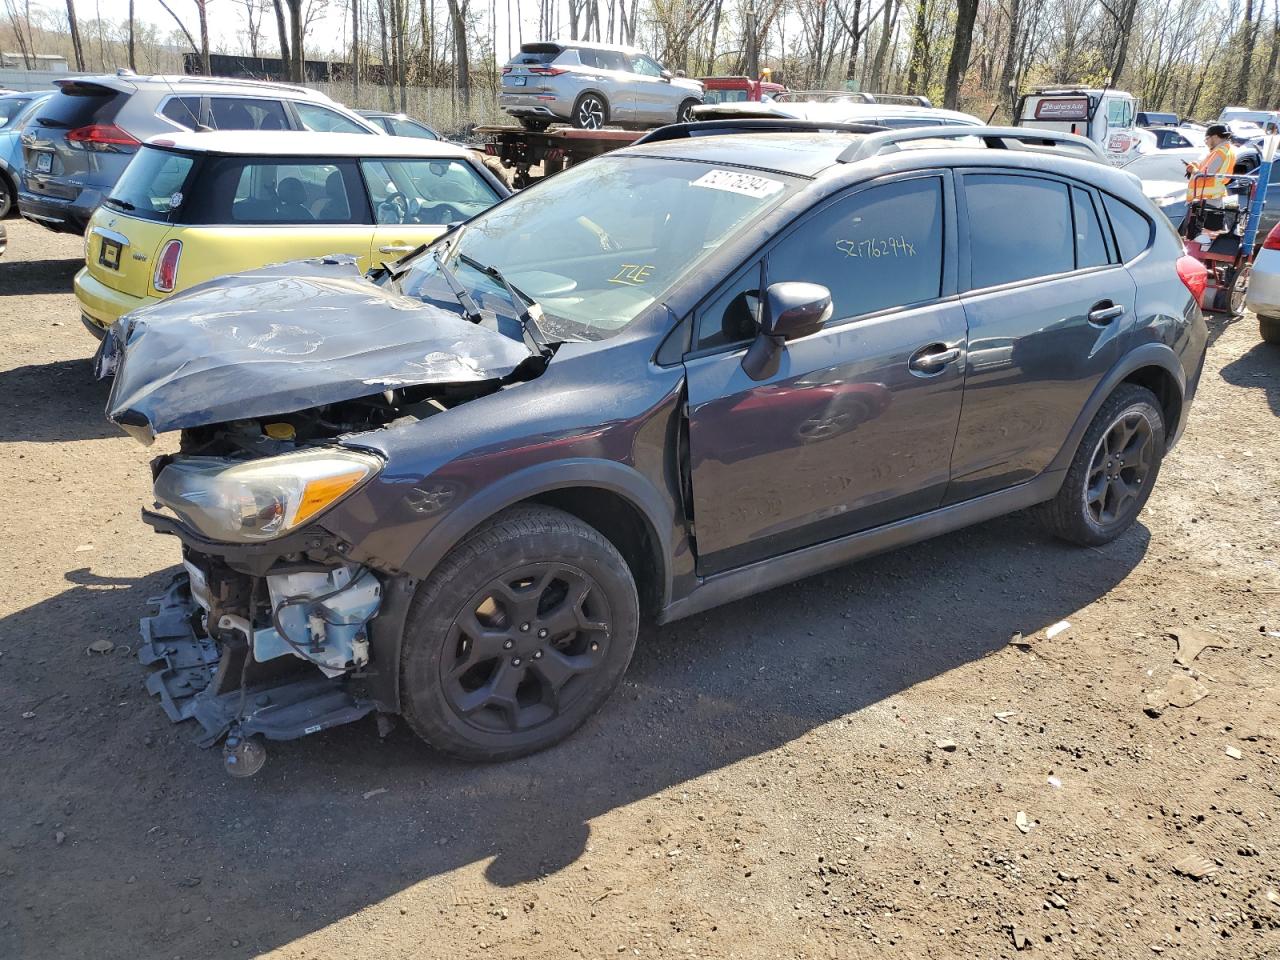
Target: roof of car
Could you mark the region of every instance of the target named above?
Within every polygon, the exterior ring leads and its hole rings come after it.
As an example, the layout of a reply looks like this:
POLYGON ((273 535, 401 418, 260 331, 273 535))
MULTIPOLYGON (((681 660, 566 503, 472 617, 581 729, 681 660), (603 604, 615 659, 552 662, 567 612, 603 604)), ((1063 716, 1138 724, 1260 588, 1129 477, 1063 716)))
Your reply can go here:
POLYGON ((841 153, 847 150, 856 135, 833 133, 760 132, 696 137, 682 140, 671 140, 622 148, 628 154, 655 156, 757 168, 808 177, 812 177, 836 163, 841 153))
POLYGON ((523 43, 520 51, 527 52, 540 52, 537 48, 582 49, 594 49, 628 53, 633 54, 642 52, 639 48, 630 46, 597 42, 571 40, 565 41, 552 40, 548 41, 534 41, 523 43))
POLYGON ((132 92, 142 88, 167 90, 175 94, 189 93, 193 94, 216 89, 223 91, 248 90, 259 92, 270 92, 293 99, 307 99, 332 104, 331 98, 319 91, 302 85, 250 79, 178 75, 140 75, 124 70, 111 74, 77 76, 54 81, 59 88, 84 84, 97 85, 124 92, 132 92))
POLYGON ((446 142, 413 137, 380 136, 369 134, 308 132, 304 131, 214 131, 210 132, 185 132, 161 135, 146 141, 152 145, 185 151, 231 155, 290 156, 395 157, 448 159, 467 157, 470 151, 446 142))
POLYGON ((833 122, 871 122, 878 118, 901 119, 913 118, 945 120, 952 124, 981 125, 981 119, 968 114, 939 108, 908 105, 847 102, 776 101, 765 103, 736 103, 698 107, 694 112, 699 116, 720 116, 738 113, 833 122))

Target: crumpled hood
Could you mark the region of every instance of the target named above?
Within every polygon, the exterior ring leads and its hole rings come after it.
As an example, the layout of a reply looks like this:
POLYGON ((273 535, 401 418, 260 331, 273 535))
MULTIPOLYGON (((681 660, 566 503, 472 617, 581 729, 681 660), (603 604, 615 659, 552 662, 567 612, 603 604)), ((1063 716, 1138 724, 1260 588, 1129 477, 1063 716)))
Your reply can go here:
POLYGON ((216 278, 123 317, 110 328, 99 355, 99 376, 114 375, 106 416, 145 444, 162 432, 241 419, 279 415, 381 392, 388 388, 436 383, 471 383, 503 378, 532 355, 524 344, 462 317, 370 283, 362 277, 353 258, 343 256, 293 262, 216 278))

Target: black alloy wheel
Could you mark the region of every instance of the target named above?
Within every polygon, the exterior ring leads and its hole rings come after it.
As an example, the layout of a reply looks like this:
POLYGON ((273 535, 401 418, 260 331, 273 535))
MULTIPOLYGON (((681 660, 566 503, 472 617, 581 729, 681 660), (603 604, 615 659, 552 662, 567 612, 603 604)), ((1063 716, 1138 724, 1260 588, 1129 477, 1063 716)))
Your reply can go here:
POLYGON ((1114 422, 1098 443, 1089 469, 1088 482, 1084 490, 1085 507, 1089 514, 1100 527, 1112 524, 1124 516, 1145 492, 1144 484, 1148 481, 1155 461, 1155 441, 1152 425, 1141 410, 1130 409, 1114 422))
POLYGON ((455 620, 446 639, 441 681, 451 708, 466 722, 491 734, 529 730, 568 709, 589 687, 588 676, 606 660, 612 619, 609 602, 591 576, 577 566, 553 561, 531 564, 505 573, 476 592, 455 620))
POLYGON ((613 544, 598 530, 564 511, 539 504, 512 507, 481 525, 452 549, 417 589, 405 623, 401 654, 400 709, 411 728, 436 749, 466 760, 490 761, 514 758, 548 747, 572 733, 609 698, 620 682, 635 648, 639 622, 639 595, 629 566, 613 544))

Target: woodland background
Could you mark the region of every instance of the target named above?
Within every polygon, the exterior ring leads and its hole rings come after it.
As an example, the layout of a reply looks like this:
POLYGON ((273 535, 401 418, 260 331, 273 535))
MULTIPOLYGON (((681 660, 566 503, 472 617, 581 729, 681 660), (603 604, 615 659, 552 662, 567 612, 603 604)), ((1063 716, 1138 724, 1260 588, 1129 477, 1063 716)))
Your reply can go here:
POLYGON ((26 58, 43 53, 64 54, 72 68, 94 71, 129 66, 141 73, 181 73, 187 52, 207 62, 210 52, 284 59, 289 77, 307 81, 352 106, 403 109, 450 131, 501 117, 495 106, 502 64, 521 42, 540 39, 586 39, 636 45, 689 76, 757 74, 764 67, 793 89, 846 88, 929 95, 936 104, 1007 119, 1015 92, 1048 83, 1116 86, 1137 95, 1145 108, 1173 111, 1184 117, 1211 118, 1226 104, 1280 107, 1280 0, 761 0, 157 0, 172 19, 167 28, 135 18, 133 0, 0 0, 0 49, 26 58), (235 25, 233 42, 210 40, 210 21, 235 25), (337 63, 328 81, 313 82, 312 60, 337 63))

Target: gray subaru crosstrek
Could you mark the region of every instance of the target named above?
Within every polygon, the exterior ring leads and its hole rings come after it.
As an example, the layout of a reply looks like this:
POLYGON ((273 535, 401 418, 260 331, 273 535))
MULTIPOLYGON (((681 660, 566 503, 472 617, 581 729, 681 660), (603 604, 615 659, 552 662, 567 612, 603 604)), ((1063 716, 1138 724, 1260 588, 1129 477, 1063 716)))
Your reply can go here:
POLYGON ((1064 133, 971 126, 896 130, 793 119, 678 124, 540 182, 492 207, 405 260, 362 279, 348 257, 295 262, 210 281, 119 320, 105 341, 101 372, 114 372, 107 416, 137 438, 179 433, 178 450, 153 461, 155 508, 143 520, 180 541, 183 568, 142 628, 150 685, 174 720, 195 718, 208 745, 225 739, 229 769, 249 771, 263 759, 258 736, 285 740, 368 715, 399 715, 428 742, 457 757, 493 760, 527 754, 563 739, 608 699, 632 659, 641 617, 665 623, 875 553, 1031 506, 1059 538, 1096 547, 1125 534, 1149 498, 1163 459, 1184 430, 1204 359, 1207 327, 1197 304, 1205 273, 1131 177, 1102 163, 1096 145, 1064 133))
POLYGON ((299 86, 233 79, 180 76, 140 76, 124 69, 115 74, 55 81, 58 90, 35 111, 21 134, 24 166, 17 202, 22 216, 58 232, 82 232, 95 209, 117 181, 144 140, 152 136, 193 129, 250 130, 315 130, 327 132, 382 134, 382 130, 318 92, 299 86))
POLYGON ((703 89, 700 82, 676 76, 651 57, 635 48, 572 41, 525 43, 503 69, 499 105, 529 129, 542 130, 553 122, 568 122, 582 129, 599 129, 608 124, 640 128, 690 120, 692 108, 702 102, 703 89))

